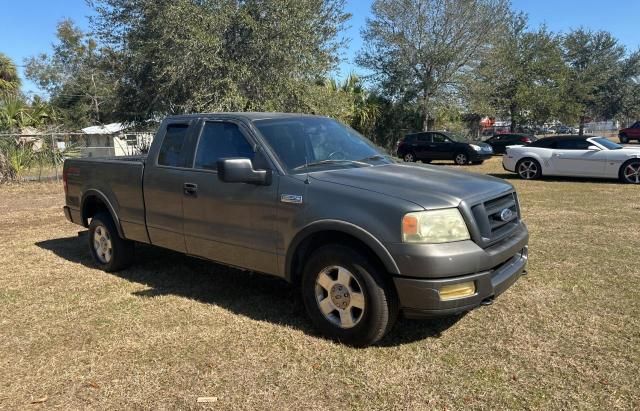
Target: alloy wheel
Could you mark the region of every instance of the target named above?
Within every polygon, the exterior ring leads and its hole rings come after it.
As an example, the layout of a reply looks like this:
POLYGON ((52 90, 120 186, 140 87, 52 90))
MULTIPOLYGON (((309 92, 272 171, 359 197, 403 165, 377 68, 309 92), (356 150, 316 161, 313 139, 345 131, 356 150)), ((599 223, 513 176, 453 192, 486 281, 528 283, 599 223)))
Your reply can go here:
POLYGON ((640 161, 635 161, 626 165, 623 171, 623 175, 625 179, 628 183, 635 184, 640 184, 640 161))
POLYGON ((465 154, 459 153, 461 154, 457 154, 455 158, 455 163, 459 165, 463 165, 467 164, 467 157, 465 154))
POLYGON ((318 274, 315 284, 315 289, 316 301, 321 312, 326 319, 333 324, 341 328, 346 329, 355 327, 363 318, 365 311, 365 298, 362 287, 355 276, 346 268, 339 266, 332 266, 324 269, 318 274))
POLYGON ((519 167, 518 172, 521 178, 526 179, 534 179, 538 172, 538 165, 533 161, 528 160, 522 162, 519 167))
POLYGON ((407 162, 414 162, 415 160, 415 159, 412 153, 408 153, 404 155, 404 161, 407 162))
POLYGON ((100 262, 104 264, 108 264, 110 262, 113 255, 113 248, 111 239, 109 234, 105 227, 101 226, 97 226, 94 232, 93 245, 95 253, 100 262))

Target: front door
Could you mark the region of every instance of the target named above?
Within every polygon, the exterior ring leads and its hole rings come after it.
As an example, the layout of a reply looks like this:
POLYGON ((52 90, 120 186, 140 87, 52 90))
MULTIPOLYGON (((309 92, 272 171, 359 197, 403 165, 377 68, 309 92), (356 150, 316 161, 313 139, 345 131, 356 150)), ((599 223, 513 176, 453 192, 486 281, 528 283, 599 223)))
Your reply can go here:
POLYGON ((278 176, 275 172, 271 185, 265 186, 242 183, 225 183, 218 178, 217 161, 223 158, 239 157, 252 159, 255 168, 272 168, 260 150, 256 153, 256 146, 247 129, 240 123, 226 121, 204 121, 201 126, 192 167, 189 171, 184 173, 184 195, 183 199, 185 240, 188 253, 224 263, 269 273, 277 272, 276 241, 275 226, 278 176))
POLYGON ((443 160, 447 159, 451 159, 454 157, 453 142, 449 138, 442 134, 438 133, 431 133, 432 137, 432 149, 434 153, 434 159, 439 159, 443 160))
POLYGON ((558 140, 556 144, 556 149, 552 152, 551 165, 557 174, 569 176, 591 176, 595 177, 602 176, 606 167, 607 154, 606 150, 587 150, 591 143, 585 140, 570 140, 558 140))

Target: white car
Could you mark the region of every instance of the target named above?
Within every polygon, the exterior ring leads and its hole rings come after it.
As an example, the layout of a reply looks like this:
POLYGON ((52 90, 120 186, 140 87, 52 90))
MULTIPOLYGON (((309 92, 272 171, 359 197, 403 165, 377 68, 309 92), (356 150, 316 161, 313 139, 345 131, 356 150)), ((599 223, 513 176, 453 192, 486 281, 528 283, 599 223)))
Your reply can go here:
POLYGON ((503 157, 503 166, 506 170, 515 172, 523 179, 535 179, 543 176, 567 176, 609 178, 619 178, 623 183, 640 184, 640 148, 623 147, 603 137, 593 136, 560 136, 540 139, 526 146, 507 146, 506 153, 503 157))

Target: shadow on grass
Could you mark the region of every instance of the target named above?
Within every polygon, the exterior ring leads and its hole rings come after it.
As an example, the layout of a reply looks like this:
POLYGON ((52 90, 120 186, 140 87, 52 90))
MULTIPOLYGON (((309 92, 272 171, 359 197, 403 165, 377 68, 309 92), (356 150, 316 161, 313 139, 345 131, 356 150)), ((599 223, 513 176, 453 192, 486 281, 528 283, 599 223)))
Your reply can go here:
MULTIPOLYGON (((130 268, 111 274, 132 282, 147 285, 149 289, 132 293, 140 298, 151 298, 164 295, 175 295, 208 304, 214 304, 236 313, 253 319, 296 328, 310 335, 318 335, 308 319, 298 290, 285 281, 276 277, 239 270, 153 246, 138 244, 136 248, 135 264, 130 268)), ((462 316, 431 320, 419 321, 400 318, 392 331, 378 344, 382 346, 395 346, 413 342, 428 338, 437 338, 444 331, 456 323, 462 316)), ((53 239, 35 243, 39 247, 54 252, 57 256, 73 262, 82 264, 90 268, 97 268, 88 249, 86 234, 79 236, 53 239)))
MULTIPOLYGON (((619 185, 623 184, 617 180, 613 179, 604 179, 584 177, 571 177, 549 176, 543 176, 539 179, 530 181, 539 181, 553 183, 585 183, 598 184, 619 185)), ((515 180, 526 181, 521 179, 518 175, 514 173, 505 172, 503 173, 489 173, 490 176, 496 177, 507 180, 515 180)))

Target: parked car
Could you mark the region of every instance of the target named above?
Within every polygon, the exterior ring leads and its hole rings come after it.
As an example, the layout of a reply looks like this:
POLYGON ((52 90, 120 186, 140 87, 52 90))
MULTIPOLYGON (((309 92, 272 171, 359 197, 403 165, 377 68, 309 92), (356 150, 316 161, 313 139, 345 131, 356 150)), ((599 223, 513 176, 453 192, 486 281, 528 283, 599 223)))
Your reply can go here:
POLYGON ((638 121, 628 128, 622 129, 619 132, 619 140, 621 144, 626 144, 633 140, 640 142, 640 121, 638 121))
POLYGON ((457 165, 476 164, 480 164, 485 160, 492 156, 493 151, 490 145, 482 142, 471 141, 464 137, 455 133, 435 131, 408 134, 397 143, 397 156, 407 162, 414 162, 419 160, 427 163, 433 160, 453 160, 457 165))
POLYGON ((607 178, 616 178, 625 183, 640 184, 640 149, 625 148, 601 136, 558 136, 541 139, 526 146, 507 146, 506 154, 503 158, 503 166, 506 170, 515 172, 523 179, 535 179, 544 176, 569 176, 607 178))
POLYGON ((529 144, 538 139, 533 136, 524 134, 516 133, 506 134, 496 135, 484 141, 491 146, 495 154, 501 154, 505 153, 506 146, 513 145, 524 145, 529 144))
POLYGON ((502 179, 441 168, 395 162, 353 130, 330 118, 292 114, 262 113, 229 113, 173 116, 163 121, 146 157, 66 159, 63 170, 66 204, 63 211, 69 221, 89 228, 88 246, 97 265, 107 271, 121 270, 133 262, 134 242, 150 244, 247 270, 274 275, 300 286, 303 302, 313 323, 327 336, 359 347, 376 342, 391 328, 399 312, 413 319, 464 312, 492 300, 515 282, 524 271, 528 255, 528 231, 521 219, 517 196, 512 185, 502 179))
POLYGON ((574 127, 564 125, 560 125, 555 128, 555 133, 560 134, 578 134, 579 131, 580 130, 574 127))

